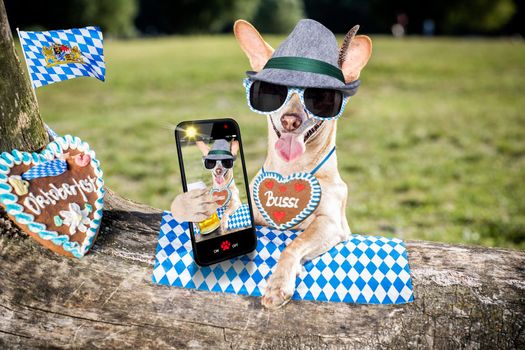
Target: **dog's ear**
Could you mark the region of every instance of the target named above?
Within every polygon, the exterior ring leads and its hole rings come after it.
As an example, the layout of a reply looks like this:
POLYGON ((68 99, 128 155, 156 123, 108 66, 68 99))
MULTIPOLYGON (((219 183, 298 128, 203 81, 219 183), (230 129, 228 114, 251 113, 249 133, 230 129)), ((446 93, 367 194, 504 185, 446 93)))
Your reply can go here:
POLYGON ((346 34, 341 47, 338 62, 345 78, 345 82, 348 83, 358 79, 361 71, 367 63, 372 53, 372 41, 368 36, 362 35, 355 35, 359 28, 357 24, 346 34))
POLYGON ((230 150, 233 155, 233 156, 237 156, 237 154, 239 150, 239 144, 238 140, 232 140, 230 146, 230 150))
POLYGON ((249 59, 252 69, 257 72, 261 70, 273 54, 274 50, 268 43, 266 43, 255 27, 245 20, 237 20, 234 25, 234 34, 241 48, 249 59))
POLYGON ((209 147, 207 144, 200 140, 195 142, 197 146, 204 156, 206 156, 209 152, 210 148, 209 147))

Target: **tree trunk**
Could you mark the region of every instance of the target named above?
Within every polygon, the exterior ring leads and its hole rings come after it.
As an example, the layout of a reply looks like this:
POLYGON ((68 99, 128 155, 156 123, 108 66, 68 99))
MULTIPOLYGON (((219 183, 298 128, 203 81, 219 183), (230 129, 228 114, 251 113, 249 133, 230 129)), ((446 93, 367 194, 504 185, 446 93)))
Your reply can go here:
POLYGON ((15 149, 26 151, 35 151, 44 147, 48 143, 48 138, 41 118, 39 113, 38 106, 29 81, 23 74, 23 69, 20 61, 17 57, 7 17, 3 0, 0 0, 0 118, 0 152, 15 149))
POLYGON ((154 258, 161 217, 161 211, 127 201, 110 192, 99 238, 91 252, 81 260, 63 258, 41 247, 29 238, 21 240, 0 234, 0 348, 124 348, 147 349, 161 348, 228 349, 412 349, 416 348, 457 349, 525 349, 524 315, 525 306, 525 253, 511 250, 461 246, 430 242, 406 242, 414 286, 415 302, 402 305, 362 305, 301 301, 292 301, 280 310, 270 311, 261 307, 260 298, 208 292, 156 285, 151 282, 154 258))

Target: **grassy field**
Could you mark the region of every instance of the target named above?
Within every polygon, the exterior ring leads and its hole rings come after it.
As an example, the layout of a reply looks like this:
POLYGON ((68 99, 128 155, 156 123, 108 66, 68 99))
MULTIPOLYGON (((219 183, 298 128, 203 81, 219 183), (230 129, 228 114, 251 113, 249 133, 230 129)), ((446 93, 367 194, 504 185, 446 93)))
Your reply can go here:
MULTIPOLYGON (((417 239, 511 247, 525 249, 525 76, 525 44, 516 42, 487 40, 418 39, 398 40, 376 37, 373 57, 362 75, 362 88, 350 102, 345 114, 338 122, 338 156, 341 172, 350 189, 348 216, 353 232, 417 239)), ((107 185, 129 198, 167 209, 171 200, 181 189, 172 130, 179 121, 196 118, 235 117, 241 125, 249 173, 252 177, 262 163, 266 150, 265 117, 252 113, 246 105, 242 78, 249 65, 232 36, 213 37, 184 37, 106 42, 107 82, 103 84, 94 79, 78 79, 42 88, 37 91, 43 117, 57 132, 77 134, 93 146, 102 162, 107 185)), ((268 41, 276 47, 282 37, 270 37, 268 41)))

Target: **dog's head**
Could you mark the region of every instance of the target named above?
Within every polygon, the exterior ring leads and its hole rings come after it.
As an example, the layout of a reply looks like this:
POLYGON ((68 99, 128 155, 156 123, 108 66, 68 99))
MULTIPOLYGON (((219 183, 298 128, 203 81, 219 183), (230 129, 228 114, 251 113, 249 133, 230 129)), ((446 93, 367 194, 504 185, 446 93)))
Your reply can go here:
MULTIPOLYGON (((319 145, 323 145, 335 138, 336 120, 320 120, 314 118, 303 104, 298 93, 294 92, 284 105, 276 112, 269 115, 269 119, 270 136, 270 140, 273 144, 276 152, 284 161, 289 162, 300 158, 308 148, 317 149, 319 145)), ((339 65, 347 84, 358 79, 361 71, 368 61, 371 54, 372 46, 370 38, 363 35, 354 36, 357 27, 347 34, 341 46, 339 53, 339 65)), ((272 56, 274 50, 251 24, 243 20, 237 20, 234 26, 234 32, 241 48, 247 54, 252 70, 258 73, 272 56)))
POLYGON ((197 146, 203 155, 204 163, 205 168, 209 170, 212 174, 213 179, 214 183, 219 186, 223 186, 232 178, 233 174, 233 165, 239 149, 239 144, 237 140, 232 140, 230 143, 230 151, 234 158, 234 159, 221 160, 217 159, 206 159, 206 158, 210 152, 210 148, 207 144, 202 141, 196 141, 197 146))

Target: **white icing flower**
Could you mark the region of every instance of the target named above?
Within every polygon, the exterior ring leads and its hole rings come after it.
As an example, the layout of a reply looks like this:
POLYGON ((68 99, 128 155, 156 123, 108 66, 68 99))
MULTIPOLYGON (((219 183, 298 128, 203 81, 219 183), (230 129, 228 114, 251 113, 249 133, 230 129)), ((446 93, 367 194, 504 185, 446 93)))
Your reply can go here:
POLYGON ((82 232, 86 232, 88 227, 90 223, 89 214, 88 208, 81 209, 79 205, 75 203, 69 203, 69 211, 60 211, 59 213, 63 218, 63 224, 69 226, 69 231, 70 235, 75 234, 77 230, 82 232))

